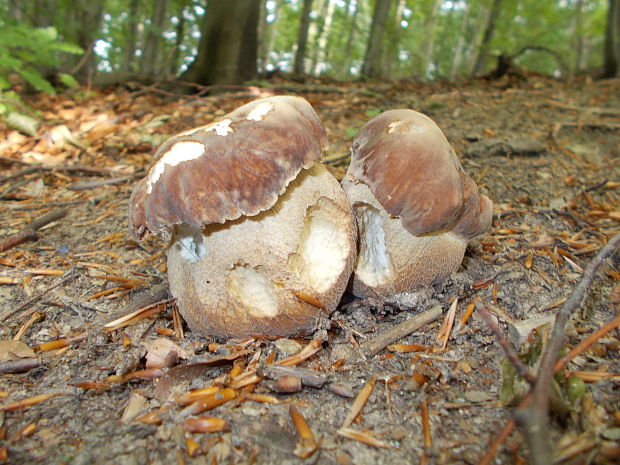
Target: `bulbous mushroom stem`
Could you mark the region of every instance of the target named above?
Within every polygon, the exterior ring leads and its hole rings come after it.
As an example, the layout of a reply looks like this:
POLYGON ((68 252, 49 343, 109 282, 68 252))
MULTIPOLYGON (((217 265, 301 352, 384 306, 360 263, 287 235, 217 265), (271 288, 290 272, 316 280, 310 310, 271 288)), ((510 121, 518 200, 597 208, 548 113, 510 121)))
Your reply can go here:
POLYGON ((335 309, 346 287, 355 259, 355 223, 345 195, 338 183, 323 165, 318 164, 299 173, 273 207, 254 216, 206 226, 200 231, 185 225, 176 228, 168 255, 168 271, 171 292, 176 298, 184 317, 192 329, 199 332, 224 337, 258 334, 293 335, 311 331, 315 328, 315 321, 321 312, 327 315, 335 309))
POLYGON ((368 187, 363 184, 356 184, 346 177, 343 181, 343 187, 348 197, 356 199, 353 207, 358 229, 358 254, 355 265, 352 292, 358 297, 387 296, 411 290, 418 286, 428 284, 457 270, 462 261, 466 247, 467 241, 463 236, 452 231, 445 231, 414 236, 402 226, 400 219, 390 216, 376 199, 368 187))

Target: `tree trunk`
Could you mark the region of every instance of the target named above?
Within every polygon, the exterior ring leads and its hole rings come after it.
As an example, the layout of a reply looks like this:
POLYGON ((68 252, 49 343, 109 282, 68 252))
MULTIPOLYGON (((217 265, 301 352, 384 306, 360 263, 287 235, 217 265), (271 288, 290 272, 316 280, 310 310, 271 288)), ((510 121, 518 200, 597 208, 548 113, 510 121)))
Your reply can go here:
POLYGON ((321 72, 321 65, 327 62, 327 43, 329 35, 331 31, 331 27, 336 4, 336 0, 328 0, 328 5, 320 36, 317 39, 317 50, 316 59, 314 65, 314 74, 318 76, 321 72))
POLYGON ((620 72, 620 2, 617 0, 609 0, 605 33, 604 54, 604 64, 603 77, 608 78, 615 77, 620 72))
POLYGON ((433 57, 433 51, 435 40, 435 32, 437 21, 437 17, 442 0, 433 0, 431 8, 426 17, 424 23, 424 38, 421 47, 420 69, 419 70, 420 77, 424 79, 429 79, 431 76, 429 66, 433 57))
POLYGON ((400 65, 400 59, 399 54, 401 49, 400 46, 400 42, 402 35, 401 24, 403 13, 407 5, 407 0, 397 0, 395 8, 393 8, 392 15, 387 23, 386 30, 387 46, 383 56, 387 58, 383 61, 383 74, 391 76, 398 72, 398 69, 400 65))
POLYGON ((353 58, 352 57, 353 41, 354 41, 357 25, 357 19, 359 16, 360 8, 361 10, 360 0, 357 0, 355 6, 355 7, 351 21, 349 32, 346 43, 344 51, 344 65, 343 74, 350 75, 353 58))
POLYGON ((122 70, 128 72, 133 72, 137 71, 137 67, 135 54, 137 43, 137 29, 139 20, 138 16, 139 14, 140 0, 131 0, 129 6, 127 25, 125 32, 125 45, 123 57, 122 70))
POLYGON ((465 41, 465 36, 467 31, 470 7, 469 5, 466 5, 463 11, 463 16, 462 18, 460 30, 455 47, 454 48, 452 57, 451 62, 449 74, 449 80, 454 80, 455 77, 462 59, 465 41))
POLYGON ((385 28, 392 0, 376 0, 366 52, 362 71, 362 75, 366 77, 377 78, 382 76, 382 72, 385 28))
POLYGON ((183 5, 179 12, 178 18, 178 22, 175 29, 176 34, 175 41, 175 45, 171 60, 170 66, 169 68, 171 76, 176 76, 179 71, 181 55, 181 48, 184 42, 185 28, 186 22, 184 14, 185 10, 185 5, 183 5))
POLYGON ((274 4, 274 8, 273 12, 274 18, 273 22, 267 23, 267 15, 265 11, 264 21, 262 25, 263 29, 259 47, 260 51, 261 68, 265 70, 267 65, 268 65, 271 53, 274 49, 276 37, 276 26, 279 13, 282 6, 283 0, 277 0, 274 4))
POLYGON ((474 75, 481 73, 485 68, 487 59, 488 49, 494 34, 498 17, 501 9, 501 4, 502 0, 493 0, 493 1, 484 30, 482 41, 479 47, 472 73, 474 75))
POLYGON ((144 53, 142 59, 142 70, 145 75, 149 77, 154 77, 158 75, 163 67, 160 61, 163 55, 162 52, 163 38, 162 34, 167 20, 167 14, 168 0, 152 0, 152 22, 146 32, 144 47, 144 53))
POLYGON ((575 11, 573 27, 573 33, 572 35, 574 40, 573 45, 573 49, 575 52, 575 59, 573 65, 573 73, 580 73, 583 69, 584 42, 583 21, 583 0, 577 0, 575 7, 575 11))
POLYGON ((308 71, 312 72, 316 65, 319 52, 318 42, 323 32, 329 0, 319 0, 316 8, 318 19, 315 21, 311 22, 310 31, 310 40, 313 45, 311 50, 309 63, 308 66, 308 71))
POLYGON ((90 0, 77 0, 72 3, 72 8, 66 11, 66 15, 59 30, 67 41, 72 42, 83 48, 85 55, 81 56, 69 55, 64 58, 63 68, 69 72, 74 73, 75 77, 83 82, 91 79, 96 70, 96 66, 97 62, 93 47, 98 34, 102 19, 103 7, 103 3, 90 0))
POLYGON ((26 14, 26 10, 25 12, 26 6, 22 2, 12 1, 10 3, 9 1, 8 17, 18 23, 21 23, 25 22, 26 14))
POLYGON ((44 27, 53 26, 55 23, 55 19, 58 0, 33 0, 32 5, 32 22, 34 27, 44 27))
POLYGON ((212 1, 208 3, 197 56, 187 72, 183 74, 182 79, 204 85, 217 85, 240 84, 255 77, 257 61, 257 36, 260 2, 253 0, 228 0, 226 1, 212 1))
POLYGON ((300 21, 297 38, 297 47, 295 55, 294 68, 294 73, 299 75, 304 73, 304 61, 306 53, 310 22, 310 14, 312 10, 312 6, 313 0, 304 0, 303 4, 303 8, 300 21))

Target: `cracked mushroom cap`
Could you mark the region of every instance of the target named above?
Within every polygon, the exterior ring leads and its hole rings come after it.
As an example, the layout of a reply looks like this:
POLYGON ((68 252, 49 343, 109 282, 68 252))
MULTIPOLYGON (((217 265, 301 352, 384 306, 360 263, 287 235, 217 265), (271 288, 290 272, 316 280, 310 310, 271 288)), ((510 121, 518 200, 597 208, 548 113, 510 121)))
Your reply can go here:
POLYGON ((139 182, 131 197, 129 207, 129 227, 135 239, 140 240, 149 232, 155 233, 176 224, 186 224, 195 228, 236 219, 242 216, 253 216, 272 207, 288 185, 302 169, 308 168, 320 159, 328 145, 326 132, 312 106, 302 97, 278 96, 256 100, 240 107, 216 122, 175 135, 166 141, 157 151, 146 177, 139 182))
POLYGON ((367 123, 353 140, 351 163, 342 184, 355 211, 359 228, 360 250, 355 271, 354 292, 359 295, 387 295, 410 290, 417 285, 427 284, 458 269, 468 240, 489 228, 492 218, 492 203, 488 197, 480 195, 474 181, 465 174, 454 152, 440 128, 427 116, 412 110, 392 110, 380 114, 367 123))
POLYGON ((351 275, 356 253, 356 229, 350 206, 340 184, 319 161, 327 144, 326 132, 309 103, 298 97, 272 97, 251 102, 226 115, 218 122, 175 135, 160 147, 146 177, 139 183, 130 200, 129 224, 135 238, 140 239, 148 232, 170 230, 172 237, 167 253, 169 286, 181 313, 191 328, 198 333, 226 337, 265 334, 287 336, 314 331, 320 316, 329 314, 336 308, 351 275))

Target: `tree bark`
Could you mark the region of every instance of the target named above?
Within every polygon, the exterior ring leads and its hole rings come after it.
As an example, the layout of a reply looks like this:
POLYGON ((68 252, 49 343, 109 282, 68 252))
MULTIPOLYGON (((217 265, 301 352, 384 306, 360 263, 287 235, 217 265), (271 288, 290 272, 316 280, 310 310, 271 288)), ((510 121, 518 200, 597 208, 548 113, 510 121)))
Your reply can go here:
POLYGON ((385 28, 392 0, 376 0, 366 52, 362 71, 362 75, 366 77, 377 78, 383 76, 382 69, 383 62, 384 40, 385 28))
POLYGON ((83 49, 86 56, 81 56, 71 55, 64 57, 65 61, 62 67, 66 70, 73 73, 75 77, 84 82, 91 79, 96 70, 97 60, 93 48, 101 24, 103 13, 103 3, 90 0, 77 0, 73 2, 71 9, 67 10, 66 15, 59 30, 67 41, 75 43, 83 49))
POLYGON ((303 4, 303 8, 300 21, 297 38, 297 46, 294 64, 294 74, 304 74, 304 63, 308 39, 310 20, 310 14, 312 10, 312 6, 313 0, 304 0, 303 4))
POLYGON ((479 47, 472 73, 474 75, 481 73, 485 68, 487 60, 488 49, 494 34, 501 7, 502 0, 493 0, 486 24, 484 30, 482 41, 479 47))
POLYGON ((327 62, 327 43, 331 29, 332 22, 336 4, 335 0, 328 0, 328 5, 320 36, 317 39, 317 53, 314 65, 314 74, 317 75, 321 73, 321 64, 327 62))
POLYGON ((20 2, 14 1, 9 2, 8 17, 12 19, 17 23, 21 23, 25 22, 26 14, 26 6, 20 2))
POLYGON ((577 0, 575 7, 575 13, 573 27, 573 37, 574 39, 573 48, 575 52, 575 59, 573 65, 573 73, 579 73, 583 70, 584 64, 583 60, 584 52, 584 42, 583 19, 583 0, 577 0))
POLYGON ((387 42, 386 50, 384 50, 384 57, 386 58, 383 63, 383 75, 393 75, 399 71, 400 61, 399 53, 401 49, 400 45, 401 37, 402 39, 401 23, 404 11, 407 6, 407 0, 397 0, 395 8, 392 9, 392 14, 387 23, 385 35, 387 42))
POLYGON ((469 5, 466 5, 463 11, 463 16, 462 18, 460 30, 455 47, 454 48, 450 66, 449 77, 450 80, 454 80, 455 77, 462 59, 465 41, 465 36, 467 31, 470 7, 469 5))
POLYGON ((146 76, 151 77, 158 75, 161 70, 161 63, 159 62, 162 55, 163 38, 162 34, 166 23, 167 15, 168 0, 152 0, 152 21, 146 32, 144 47, 144 53, 142 59, 142 71, 146 76))
POLYGON ((180 9, 178 16, 178 22, 175 29, 176 34, 175 41, 175 46, 174 50, 172 54, 171 61, 169 69, 171 76, 175 76, 178 74, 179 70, 181 55, 181 48, 184 42, 185 28, 186 21, 184 16, 185 8, 184 4, 180 9))
POLYGON ((44 27, 53 26, 55 23, 55 19, 58 0, 33 0, 32 5, 32 18, 33 26, 38 27, 44 27))
POLYGON ((355 3, 355 8, 352 17, 348 35, 347 40, 344 51, 344 67, 343 74, 350 75, 351 71, 352 59, 353 61, 352 54, 353 44, 355 36, 357 25, 357 21, 361 7, 359 0, 355 3))
POLYGON ((426 79, 430 78, 429 65, 433 57, 433 50, 435 42, 435 32, 439 7, 441 6, 442 0, 433 0, 430 11, 428 13, 424 22, 424 38, 421 47, 421 54, 419 74, 421 78, 426 79))
POLYGON ((137 28, 139 20, 138 16, 139 14, 140 0, 131 0, 129 6, 127 24, 125 32, 125 45, 123 57, 122 70, 128 72, 137 71, 135 52, 136 52, 137 40, 137 28))
POLYGON ((316 10, 318 13, 318 20, 311 22, 310 31, 310 40, 313 45, 310 54, 308 68, 309 72, 313 71, 317 62, 319 51, 318 42, 323 32, 327 11, 329 0, 319 0, 316 6, 316 10))
MULTIPOLYGON (((271 53, 274 49, 276 37, 276 26, 280 10, 284 0, 276 0, 273 12, 274 18, 273 22, 267 23, 267 15, 265 10, 262 27, 262 32, 259 45, 261 66, 263 70, 265 70, 270 58, 271 53)), ((260 17, 260 10, 259 15, 260 17)))
POLYGON ((255 77, 257 61, 257 36, 260 2, 253 0, 230 0, 226 1, 212 1, 208 3, 201 37, 196 58, 186 73, 183 74, 182 79, 204 85, 219 85, 240 84, 255 77))
POLYGON ((620 2, 617 0, 608 0, 608 8, 605 35, 604 50, 604 64, 603 77, 608 78, 615 77, 620 72, 620 2))

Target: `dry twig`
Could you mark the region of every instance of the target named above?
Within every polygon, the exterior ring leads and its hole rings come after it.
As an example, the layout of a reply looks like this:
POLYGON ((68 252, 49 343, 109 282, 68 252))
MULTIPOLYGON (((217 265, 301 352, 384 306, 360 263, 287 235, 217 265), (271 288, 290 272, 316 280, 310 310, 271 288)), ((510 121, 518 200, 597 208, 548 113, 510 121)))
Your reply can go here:
POLYGON ((34 368, 38 368, 41 364, 40 359, 36 358, 22 358, 17 360, 12 360, 4 362, 0 362, 0 374, 9 373, 22 373, 30 370, 34 368))
MULTIPOLYGON (((577 356, 586 350, 599 339, 609 332, 620 326, 620 314, 618 316, 593 333, 578 344, 561 359, 555 365, 553 374, 557 373, 567 365, 572 360, 577 356)), ((515 417, 511 417, 497 437, 492 442, 484 455, 478 463, 478 465, 490 465, 494 458, 500 445, 506 441, 516 426, 515 417)), ((532 393, 529 393, 521 402, 517 409, 525 409, 531 404, 532 398, 532 393)))
POLYGON ((533 387, 536 383, 536 378, 521 361, 517 353, 511 348, 509 343, 501 330, 493 320, 487 310, 482 306, 478 306, 477 311, 485 321, 488 327, 492 330, 496 337, 497 341, 504 351, 504 353, 517 370, 520 376, 522 377, 533 387))
POLYGON ((413 317, 393 327, 376 337, 362 344, 362 348, 368 357, 372 357, 391 344, 415 331, 425 325, 438 319, 442 312, 441 306, 437 305, 429 310, 413 317))
POLYGON ((66 282, 75 276, 74 270, 76 269, 72 269, 63 276, 61 280, 37 294, 33 296, 1 318, 0 321, 6 321, 14 315, 27 307, 36 301, 40 299, 52 290, 58 287, 66 282))
POLYGON ((27 225, 19 232, 7 237, 0 242, 0 252, 2 252, 30 240, 35 240, 38 238, 37 231, 47 224, 62 218, 67 214, 67 209, 57 209, 42 216, 35 219, 27 225))
POLYGON ((531 461, 535 465, 544 465, 552 463, 552 452, 549 434, 549 392, 559 352, 565 341, 565 329, 571 315, 583 302, 593 282, 595 273, 604 260, 615 252, 620 242, 620 232, 608 242, 590 262, 584 272, 580 281, 558 313, 546 349, 543 353, 538 373, 538 379, 533 394, 533 400, 530 406, 519 408, 516 413, 516 419, 523 427, 529 444, 531 461))

